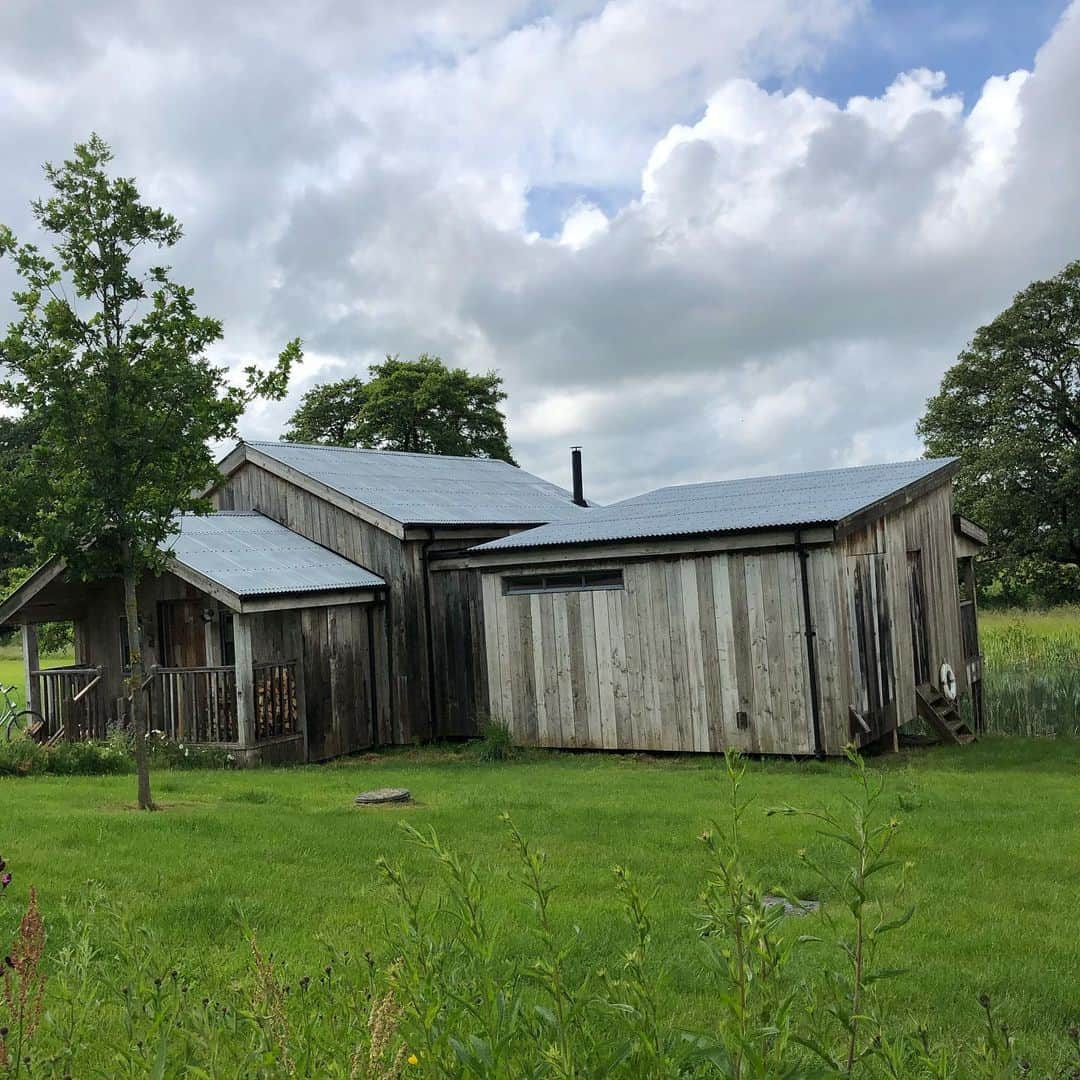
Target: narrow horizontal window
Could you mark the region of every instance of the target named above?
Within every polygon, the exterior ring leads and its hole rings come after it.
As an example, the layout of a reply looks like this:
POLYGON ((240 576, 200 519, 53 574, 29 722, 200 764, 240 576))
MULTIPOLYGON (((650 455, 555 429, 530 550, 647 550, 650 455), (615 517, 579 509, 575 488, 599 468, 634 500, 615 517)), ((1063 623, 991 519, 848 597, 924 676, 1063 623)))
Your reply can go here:
POLYGON ((612 590, 624 588, 622 570, 599 570, 595 571, 519 576, 507 576, 502 579, 504 595, 593 590, 612 590))

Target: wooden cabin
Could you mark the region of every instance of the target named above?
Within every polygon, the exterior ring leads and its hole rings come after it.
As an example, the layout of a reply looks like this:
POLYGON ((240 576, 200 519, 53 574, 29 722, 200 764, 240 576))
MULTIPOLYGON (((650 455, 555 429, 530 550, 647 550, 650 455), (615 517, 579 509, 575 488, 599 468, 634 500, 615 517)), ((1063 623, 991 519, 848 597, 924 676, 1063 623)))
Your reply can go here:
MULTIPOLYGON (((179 531, 170 544, 167 572, 143 580, 140 597, 146 678, 144 685, 151 727, 180 742, 227 747, 240 763, 304 760, 334 756, 367 739, 377 694, 373 671, 382 644, 374 622, 387 586, 382 578, 255 512, 233 512, 178 519, 179 531)), ((55 559, 30 578, 0 607, 0 620, 22 624, 27 705, 45 719, 44 738, 102 738, 129 713, 125 680, 130 670, 129 637, 120 580, 86 583, 69 580, 60 561, 55 559), (49 669, 39 668, 36 623, 70 619, 75 627, 76 665, 49 669)))
POLYGON ((951 458, 664 488, 590 513, 483 544, 463 557, 435 565, 438 572, 476 571, 481 576, 490 715, 508 725, 517 743, 531 746, 712 752, 733 746, 754 754, 839 755, 845 745, 891 741, 900 725, 921 715, 947 741, 965 742, 983 715, 972 556, 987 539, 981 529, 953 516, 952 479, 959 466, 951 458), (961 715, 959 702, 972 698, 972 712, 961 715))
MULTIPOLYGON (((964 741, 982 718, 973 559, 986 535, 952 513, 953 461, 924 461, 663 489, 604 508, 586 505, 577 468, 573 494, 504 462, 270 442, 241 443, 221 462, 222 480, 209 492, 217 513, 180 519, 164 574, 144 581, 141 603, 152 726, 181 741, 229 747, 239 761, 318 761, 376 745, 475 735, 486 717, 505 722, 524 746, 715 752, 733 745, 758 754, 839 754, 846 743, 888 740, 905 721, 921 715, 949 741, 964 741), (962 720, 957 701, 973 703, 962 720)), ((29 704, 45 717, 47 736, 98 737, 126 719, 127 634, 119 582, 80 583, 54 559, 0 604, 0 625, 22 626, 29 704), (42 671, 34 626, 66 618, 75 623, 76 665, 42 671)))
MULTIPOLYGON (((479 575, 469 571, 431 574, 433 559, 523 529, 588 513, 569 492, 501 461, 264 442, 239 444, 221 463, 222 480, 208 493, 219 512, 207 517, 184 517, 170 549, 167 573, 145 581, 141 598, 152 726, 186 742, 227 746, 239 760, 316 761, 376 745, 474 734, 488 698, 479 575)), ((21 625, 30 706, 44 715, 48 734, 97 738, 128 715, 124 684, 127 649, 120 582, 72 582, 56 560, 41 569, 0 605, 0 625, 21 625), (59 619, 75 623, 76 666, 40 670, 35 625, 59 619)))

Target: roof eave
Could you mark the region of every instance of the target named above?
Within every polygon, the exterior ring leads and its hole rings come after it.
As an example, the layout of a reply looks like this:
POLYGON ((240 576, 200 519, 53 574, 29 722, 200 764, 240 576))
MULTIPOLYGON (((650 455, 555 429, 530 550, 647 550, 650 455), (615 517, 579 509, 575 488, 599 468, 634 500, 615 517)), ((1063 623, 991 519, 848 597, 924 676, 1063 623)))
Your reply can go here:
POLYGON ((839 540, 906 506, 946 483, 950 483, 960 469, 960 459, 953 458, 945 461, 936 469, 851 513, 835 523, 836 537, 839 540))
POLYGON ((38 568, 0 603, 0 625, 7 625, 20 610, 27 604, 43 589, 64 571, 66 563, 58 557, 54 557, 38 568))

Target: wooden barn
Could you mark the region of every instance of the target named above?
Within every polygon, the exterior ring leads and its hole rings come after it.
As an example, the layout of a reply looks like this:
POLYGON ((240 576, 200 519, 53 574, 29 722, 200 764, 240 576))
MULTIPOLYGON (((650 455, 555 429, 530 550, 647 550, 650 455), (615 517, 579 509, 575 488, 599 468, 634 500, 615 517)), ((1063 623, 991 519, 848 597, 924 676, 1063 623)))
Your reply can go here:
MULTIPOLYGON (((504 462, 267 442, 241 443, 221 463, 222 481, 209 493, 219 513, 181 519, 166 573, 145 582, 141 599, 151 726, 185 742, 228 747, 239 760, 320 760, 376 745, 473 734, 488 699, 479 575, 469 572, 430 573, 433 559, 532 526, 587 514, 568 492, 504 462)), ((126 715, 127 630, 119 581, 90 584, 69 580, 63 565, 54 559, 0 604, 0 625, 22 626, 29 706, 44 716, 46 736, 99 737, 126 715), (76 664, 70 668, 40 668, 35 625, 60 619, 75 622, 76 664)))
MULTIPOLYGON (((574 454, 574 493, 499 461, 263 442, 241 443, 221 462, 222 480, 209 492, 217 513, 180 519, 165 573, 144 583, 142 599, 151 725, 182 741, 228 747, 239 760, 318 761, 376 745, 475 735, 487 716, 508 723, 518 743, 538 746, 714 752, 733 745, 758 754, 838 754, 846 742, 877 742, 919 714, 952 742, 968 738, 956 701, 970 696, 973 727, 982 713, 972 558, 986 537, 952 512, 953 461, 924 461, 663 489, 605 508, 588 506, 581 492, 580 457, 574 454)), ((29 705, 44 716, 44 736, 97 737, 126 717, 127 632, 119 582, 80 583, 53 560, 0 604, 0 625, 22 626, 29 705), (65 668, 40 668, 35 626, 56 619, 75 623, 76 664, 65 668)))
POLYGON ((838 755, 850 741, 862 745, 894 739, 898 725, 922 715, 946 741, 966 742, 981 718, 981 681, 972 556, 987 539, 979 528, 953 515, 952 480, 958 464, 950 458, 665 488, 565 521, 510 535, 437 567, 481 574, 490 714, 508 725, 519 744, 554 747, 716 752, 733 745, 753 754, 838 755), (970 722, 960 718, 959 700, 971 697, 970 722))

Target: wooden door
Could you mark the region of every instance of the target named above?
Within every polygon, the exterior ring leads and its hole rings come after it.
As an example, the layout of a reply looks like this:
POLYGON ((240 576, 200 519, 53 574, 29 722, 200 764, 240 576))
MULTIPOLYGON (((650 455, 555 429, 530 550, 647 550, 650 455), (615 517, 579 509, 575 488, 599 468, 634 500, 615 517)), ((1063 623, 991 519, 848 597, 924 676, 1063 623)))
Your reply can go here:
POLYGON ((199 599, 161 601, 158 606, 159 644, 158 654, 163 667, 187 668, 205 666, 207 662, 204 610, 208 610, 208 605, 199 599))
POLYGON ((889 600, 888 566, 885 554, 848 556, 846 570, 849 628, 851 643, 853 701, 852 736, 863 742, 871 742, 896 726, 896 704, 892 622, 889 600))
POLYGON ((921 550, 907 551, 908 590, 914 673, 916 686, 928 685, 931 680, 931 673, 926 612, 926 599, 921 550))

